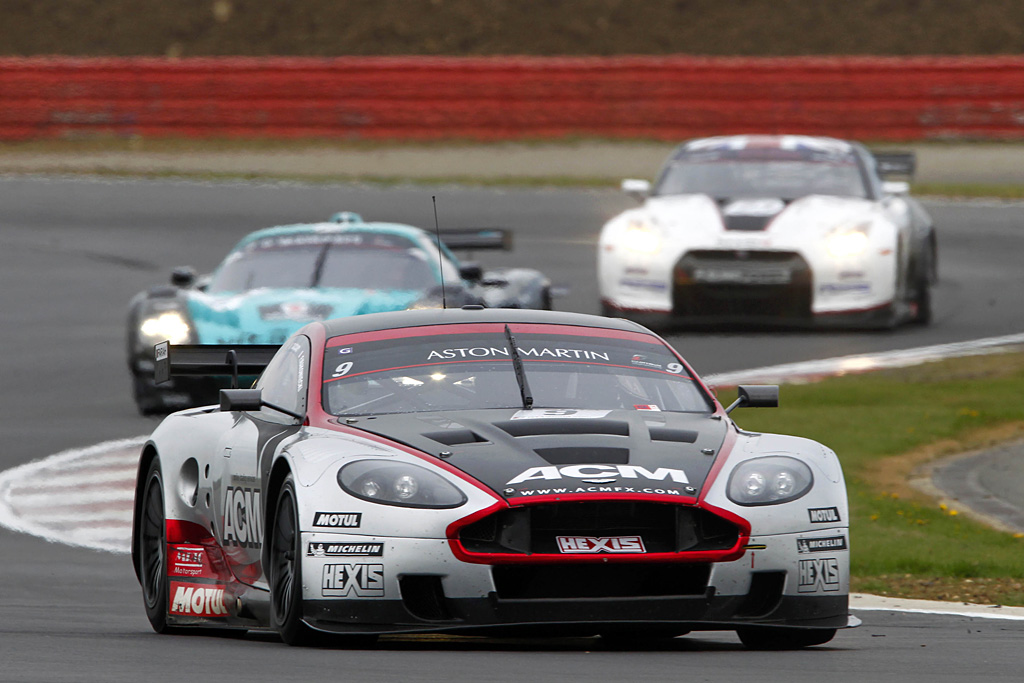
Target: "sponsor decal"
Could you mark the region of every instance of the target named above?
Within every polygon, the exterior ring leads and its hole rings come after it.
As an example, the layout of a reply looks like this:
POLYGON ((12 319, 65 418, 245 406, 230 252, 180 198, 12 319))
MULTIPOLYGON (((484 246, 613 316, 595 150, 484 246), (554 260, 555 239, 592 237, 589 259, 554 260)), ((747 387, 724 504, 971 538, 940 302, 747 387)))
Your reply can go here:
POLYGON ((594 537, 558 536, 556 539, 560 552, 567 553, 593 554, 598 553, 645 553, 646 549, 640 536, 594 537))
POLYGON ((634 479, 646 479, 652 481, 668 481, 685 484, 689 483, 684 470, 660 467, 652 471, 640 466, 626 465, 578 464, 578 465, 534 467, 526 470, 507 482, 506 486, 534 480, 559 480, 565 477, 584 479, 599 477, 608 477, 634 479))
POLYGON ((260 513, 261 507, 260 501, 261 495, 260 489, 256 488, 228 487, 226 491, 224 513, 224 545, 258 549, 262 547, 263 531, 260 513))
POLYGON ((837 507, 826 507, 824 508, 814 508, 808 509, 809 519, 810 523, 828 523, 841 522, 840 514, 837 507))
MULTIPOLYGON (((586 487, 562 487, 521 491, 513 489, 505 489, 506 495, 534 496, 568 494, 597 493, 633 493, 667 495, 680 496, 684 494, 677 490, 652 487, 645 487, 641 488, 625 486, 590 486, 586 487)), ((696 493, 694 488, 687 486, 686 491, 690 494, 696 493)))
POLYGON ((835 537, 817 538, 797 538, 797 545, 798 553, 802 554, 840 550, 847 550, 847 544, 845 536, 833 536, 835 537))
POLYGON ((170 587, 171 599, 170 614, 198 617, 225 617, 229 614, 224 603, 224 587, 199 584, 195 584, 172 581, 170 587))
POLYGON ((634 409, 638 410, 651 411, 660 411, 660 407, 656 405, 652 404, 640 404, 638 405, 633 405, 634 409))
POLYGON ((853 292, 858 293, 870 293, 872 284, 868 283, 849 282, 847 283, 825 283, 819 286, 818 291, 824 294, 836 294, 853 292))
POLYGON ((799 560, 799 574, 798 593, 825 591, 830 592, 838 591, 840 586, 839 565, 837 558, 824 558, 820 559, 799 560))
POLYGON ((352 353, 352 347, 342 347, 344 348, 339 348, 337 351, 338 354, 343 355, 352 353))
POLYGON ((362 513, 344 512, 316 512, 314 516, 313 526, 317 527, 340 528, 359 528, 361 524, 361 517, 362 513))
MULTIPOLYGON (((519 347, 519 355, 524 358, 548 358, 574 360, 596 360, 611 361, 609 353, 579 349, 555 348, 519 347)), ((492 358, 499 357, 510 358, 510 352, 506 347, 479 346, 477 347, 463 347, 432 350, 427 355, 427 360, 448 360, 474 358, 492 358)))
POLYGON ((752 269, 700 267, 693 270, 693 279, 698 282, 712 283, 716 284, 725 283, 766 285, 777 284, 785 284, 790 282, 792 276, 789 268, 764 268, 752 269))
POLYGON ((663 365, 649 361, 645 355, 639 354, 634 354, 631 359, 631 364, 635 366, 639 366, 654 369, 661 369, 663 365))
POLYGON ((642 289, 665 290, 668 286, 666 282, 640 279, 634 278, 624 278, 620 280, 620 285, 627 287, 642 289))
POLYGON ((351 595, 359 597, 384 597, 384 566, 380 564, 329 564, 324 566, 322 577, 322 595, 328 597, 345 597, 351 595))
POLYGON ((315 557, 358 556, 376 556, 378 557, 383 555, 383 543, 335 543, 311 542, 308 546, 307 555, 315 557))
POLYGON ((727 216, 744 216, 763 217, 774 216, 780 212, 785 208, 785 204, 781 199, 773 198, 758 198, 756 199, 742 199, 736 200, 728 204, 723 210, 723 214, 727 216))
POLYGON ((169 350, 169 343, 166 341, 159 343, 155 345, 154 349, 154 353, 155 361, 160 361, 164 360, 168 358, 169 350))
POLYGON ((169 563, 168 572, 169 576, 180 576, 197 577, 207 575, 204 565, 205 555, 205 549, 200 546, 192 546, 178 545, 169 547, 169 553, 168 557, 169 563))
POLYGON ((529 419, 559 418, 582 419, 597 419, 605 417, 611 412, 607 410, 567 409, 543 409, 539 410, 517 411, 511 418, 512 420, 529 419))

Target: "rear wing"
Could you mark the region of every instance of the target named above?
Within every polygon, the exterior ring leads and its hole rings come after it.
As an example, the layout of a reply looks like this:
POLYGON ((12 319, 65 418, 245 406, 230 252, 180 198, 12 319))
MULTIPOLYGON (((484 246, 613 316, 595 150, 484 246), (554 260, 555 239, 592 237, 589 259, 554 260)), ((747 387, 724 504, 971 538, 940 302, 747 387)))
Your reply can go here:
POLYGON ((154 381, 158 384, 168 381, 171 376, 232 376, 236 389, 238 375, 259 375, 281 347, 277 345, 171 345, 167 340, 154 345, 154 381))
POLYGON ((891 176, 904 176, 909 178, 913 176, 916 170, 916 156, 914 152, 872 152, 876 162, 876 169, 879 176, 883 178, 891 176))
POLYGON ((451 250, 471 250, 476 249, 491 250, 512 250, 512 232, 506 229, 498 228, 460 228, 440 231, 440 240, 451 250))

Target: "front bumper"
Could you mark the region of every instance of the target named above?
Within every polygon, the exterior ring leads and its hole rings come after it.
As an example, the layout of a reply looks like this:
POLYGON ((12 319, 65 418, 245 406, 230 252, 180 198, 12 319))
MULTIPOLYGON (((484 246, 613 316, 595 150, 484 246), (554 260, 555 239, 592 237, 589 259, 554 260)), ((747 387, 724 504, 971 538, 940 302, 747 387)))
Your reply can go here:
POLYGON ((686 562, 648 562, 641 559, 579 563, 570 558, 558 563, 477 564, 458 561, 444 539, 379 538, 342 534, 304 533, 302 572, 306 623, 318 630, 340 633, 488 632, 541 625, 558 626, 558 632, 589 634, 624 626, 666 627, 680 630, 732 630, 748 626, 827 629, 853 627, 859 622, 848 614, 848 551, 842 550, 823 556, 797 555, 797 536, 836 535, 835 529, 807 534, 783 534, 750 539, 755 548, 730 562, 686 562), (831 568, 829 577, 807 583, 807 562, 827 563, 831 568), (313 552, 333 552, 373 550, 374 556, 323 556, 313 552))

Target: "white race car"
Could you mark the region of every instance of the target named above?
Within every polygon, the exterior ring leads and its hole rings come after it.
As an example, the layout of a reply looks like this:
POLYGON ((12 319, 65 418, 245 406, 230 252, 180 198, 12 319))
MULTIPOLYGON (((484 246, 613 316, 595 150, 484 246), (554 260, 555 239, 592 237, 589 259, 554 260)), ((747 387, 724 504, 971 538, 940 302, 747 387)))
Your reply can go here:
POLYGON ((931 287, 937 279, 936 236, 931 218, 918 202, 909 197, 907 181, 882 181, 884 174, 912 175, 915 159, 910 153, 873 154, 860 144, 822 137, 750 135, 699 139, 682 144, 672 153, 652 189, 646 180, 624 180, 623 190, 643 200, 643 205, 612 218, 601 231, 598 259, 600 293, 604 314, 638 319, 649 324, 722 323, 831 324, 888 328, 909 320, 927 325, 931 318, 931 287))

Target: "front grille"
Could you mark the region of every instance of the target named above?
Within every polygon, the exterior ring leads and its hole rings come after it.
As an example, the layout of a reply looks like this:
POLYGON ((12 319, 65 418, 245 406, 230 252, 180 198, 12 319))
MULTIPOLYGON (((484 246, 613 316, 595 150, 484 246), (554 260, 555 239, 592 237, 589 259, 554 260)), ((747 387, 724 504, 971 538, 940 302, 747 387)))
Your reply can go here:
POLYGON ((702 595, 706 592, 710 573, 710 565, 705 563, 652 563, 646 564, 542 565, 502 565, 491 567, 498 598, 507 600, 652 597, 702 595))
POLYGON ((807 262, 796 252, 769 251, 714 250, 694 250, 684 255, 676 264, 673 292, 673 311, 677 316, 714 317, 785 318, 807 319, 811 318, 812 274, 807 262))
POLYGON ((689 506, 641 501, 585 501, 550 503, 503 509, 459 530, 459 539, 466 552, 488 554, 561 554, 558 537, 581 538, 640 537, 645 553, 663 553, 726 550, 734 547, 738 540, 740 531, 734 524, 700 508, 689 506))

